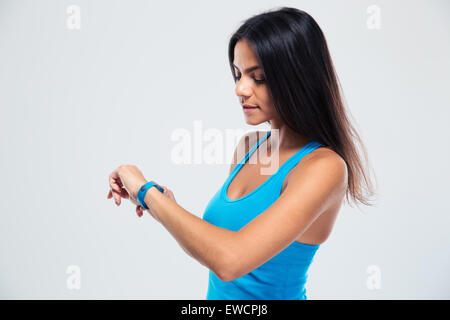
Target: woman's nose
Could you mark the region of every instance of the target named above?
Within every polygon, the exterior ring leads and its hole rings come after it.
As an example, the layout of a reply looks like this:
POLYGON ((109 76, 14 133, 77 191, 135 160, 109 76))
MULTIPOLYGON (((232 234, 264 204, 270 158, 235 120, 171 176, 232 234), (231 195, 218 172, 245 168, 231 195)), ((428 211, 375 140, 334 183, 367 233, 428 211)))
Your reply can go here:
POLYGON ((250 86, 249 82, 242 78, 236 83, 236 86, 235 91, 237 96, 244 96, 248 97, 251 96, 252 92, 251 86, 250 86))

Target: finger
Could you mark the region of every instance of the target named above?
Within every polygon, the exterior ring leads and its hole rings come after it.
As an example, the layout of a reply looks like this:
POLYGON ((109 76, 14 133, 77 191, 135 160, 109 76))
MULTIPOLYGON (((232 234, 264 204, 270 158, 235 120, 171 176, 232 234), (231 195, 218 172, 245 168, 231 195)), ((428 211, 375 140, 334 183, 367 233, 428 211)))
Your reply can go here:
POLYGON ((116 198, 114 196, 114 191, 110 188, 109 192, 108 193, 107 199, 115 198, 113 199, 116 200, 116 198))
POLYGON ((130 198, 129 194, 126 190, 125 188, 121 188, 120 193, 115 192, 117 191, 111 190, 109 191, 108 196, 107 198, 109 199, 114 195, 118 195, 114 197, 114 198, 117 205, 120 205, 121 201, 120 198, 128 199, 130 198))
POLYGON ((120 196, 116 190, 111 189, 112 194, 112 198, 113 197, 116 204, 117 205, 119 204, 120 196))
POLYGON ((114 174, 114 171, 109 177, 109 184, 112 190, 119 192, 120 192, 121 186, 121 184, 120 179, 118 175, 114 174))
POLYGON ((117 170, 115 170, 110 174, 109 179, 109 181, 110 187, 113 192, 113 195, 116 201, 116 204, 120 205, 120 196, 122 184, 120 180, 117 170))
MULTIPOLYGON (((113 196, 113 192, 110 190, 108 194, 107 199, 111 199, 113 196)), ((115 197, 114 200, 117 206, 117 201, 115 197)))
POLYGON ((121 197, 120 193, 116 192, 118 191, 112 190, 116 205, 119 206, 121 202, 121 197))
POLYGON ((126 199, 129 199, 129 194, 125 188, 121 188, 121 191, 120 196, 126 199))
POLYGON ((140 207, 138 204, 136 207, 136 212, 138 216, 138 217, 142 217, 142 214, 143 216, 141 209, 140 211, 140 207))

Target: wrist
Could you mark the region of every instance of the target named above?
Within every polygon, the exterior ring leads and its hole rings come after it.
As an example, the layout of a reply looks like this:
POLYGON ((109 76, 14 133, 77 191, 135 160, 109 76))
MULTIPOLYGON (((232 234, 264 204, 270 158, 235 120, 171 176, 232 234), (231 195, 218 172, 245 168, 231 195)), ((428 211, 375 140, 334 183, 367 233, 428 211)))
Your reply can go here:
POLYGON ((144 201, 147 206, 150 210, 154 208, 154 206, 153 206, 157 196, 161 194, 162 194, 157 188, 153 186, 154 187, 149 188, 146 193, 144 199, 144 201))
MULTIPOLYGON (((137 187, 139 187, 135 190, 133 195, 135 195, 135 199, 138 199, 140 189, 148 182, 150 182, 145 180, 137 184, 137 187)), ((138 202, 139 204, 139 199, 138 202)))
MULTIPOLYGON (((151 191, 153 192, 155 188, 158 192, 163 193, 164 189, 155 182, 154 181, 150 181, 145 183, 139 188, 137 195, 138 204, 139 203, 145 210, 149 210, 149 206, 145 200, 148 193, 151 191)), ((146 201, 151 202, 150 199, 146 201)))
MULTIPOLYGON (((162 187, 154 181, 148 181, 141 186, 137 194, 137 200, 140 205, 146 210, 150 210, 150 206, 146 204, 145 198, 150 191, 154 192, 153 191, 152 189, 157 189, 159 193, 163 193, 164 192, 164 188, 162 187)), ((146 201, 150 202, 150 199, 146 201)))

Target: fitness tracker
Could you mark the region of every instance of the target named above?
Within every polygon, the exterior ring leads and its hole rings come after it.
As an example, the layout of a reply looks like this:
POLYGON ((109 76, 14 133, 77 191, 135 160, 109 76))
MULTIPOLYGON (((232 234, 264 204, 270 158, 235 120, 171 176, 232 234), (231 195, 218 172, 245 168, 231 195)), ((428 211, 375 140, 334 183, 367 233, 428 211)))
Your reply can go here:
POLYGON ((155 182, 154 181, 150 181, 141 186, 141 187, 138 192, 137 197, 138 201, 143 208, 147 210, 150 208, 145 204, 144 200, 146 192, 152 187, 154 186, 155 187, 162 193, 164 193, 164 189, 155 182))

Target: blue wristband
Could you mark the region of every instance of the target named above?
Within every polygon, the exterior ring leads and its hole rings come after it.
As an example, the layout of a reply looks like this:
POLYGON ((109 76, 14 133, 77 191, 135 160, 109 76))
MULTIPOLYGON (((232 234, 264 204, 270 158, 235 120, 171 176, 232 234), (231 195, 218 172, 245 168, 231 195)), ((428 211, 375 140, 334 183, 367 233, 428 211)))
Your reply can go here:
POLYGON ((138 192, 137 197, 138 200, 140 204, 144 209, 148 210, 150 208, 145 204, 144 200, 146 192, 153 186, 154 186, 162 193, 164 193, 164 189, 156 183, 154 181, 150 181, 141 186, 141 187, 138 192))

